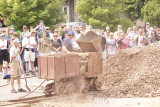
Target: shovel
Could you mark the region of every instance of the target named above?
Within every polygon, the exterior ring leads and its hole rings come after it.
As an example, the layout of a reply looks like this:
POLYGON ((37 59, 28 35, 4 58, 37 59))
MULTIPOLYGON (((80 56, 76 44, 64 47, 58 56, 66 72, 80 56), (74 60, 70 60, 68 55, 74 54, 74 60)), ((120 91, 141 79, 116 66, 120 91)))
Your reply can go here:
POLYGON ((20 54, 19 55, 20 63, 22 70, 22 71, 24 75, 25 83, 26 83, 25 86, 30 93, 31 91, 27 84, 26 74, 25 74, 22 61, 20 54))

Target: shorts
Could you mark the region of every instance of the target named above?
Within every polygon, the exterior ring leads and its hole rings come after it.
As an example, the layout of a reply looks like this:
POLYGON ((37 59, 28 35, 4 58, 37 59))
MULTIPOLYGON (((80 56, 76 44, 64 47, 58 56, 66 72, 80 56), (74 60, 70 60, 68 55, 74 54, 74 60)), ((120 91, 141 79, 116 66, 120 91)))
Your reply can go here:
POLYGON ((24 58, 25 62, 31 61, 35 61, 35 52, 29 51, 25 51, 24 58))
POLYGON ((21 76, 20 68, 19 61, 12 61, 10 69, 11 69, 11 77, 15 78, 21 76))
POLYGON ((7 49, 3 50, 0 50, 0 64, 3 64, 3 61, 7 61, 9 64, 9 53, 7 49))

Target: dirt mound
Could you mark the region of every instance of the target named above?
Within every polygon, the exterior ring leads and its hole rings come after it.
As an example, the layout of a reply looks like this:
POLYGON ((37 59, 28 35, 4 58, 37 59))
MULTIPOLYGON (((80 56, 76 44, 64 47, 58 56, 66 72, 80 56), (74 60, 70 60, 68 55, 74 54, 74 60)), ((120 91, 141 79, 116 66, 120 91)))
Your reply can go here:
POLYGON ((160 96, 160 50, 159 43, 158 43, 151 46, 145 47, 136 47, 131 49, 127 49, 120 52, 114 56, 103 62, 103 72, 100 78, 103 83, 103 85, 105 89, 100 95, 111 97, 151 97, 160 96))

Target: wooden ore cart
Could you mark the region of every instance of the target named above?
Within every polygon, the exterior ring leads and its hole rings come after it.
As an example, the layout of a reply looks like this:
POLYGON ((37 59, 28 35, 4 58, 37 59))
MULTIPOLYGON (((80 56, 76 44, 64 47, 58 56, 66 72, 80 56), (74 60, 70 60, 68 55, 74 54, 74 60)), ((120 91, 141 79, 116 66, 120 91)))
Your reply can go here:
POLYGON ((67 54, 68 53, 60 53, 53 55, 39 55, 38 58, 38 75, 39 79, 55 80, 51 83, 46 85, 43 89, 43 90, 46 95, 50 95, 52 92, 59 95, 60 94, 82 93, 86 93, 90 90, 100 90, 101 88, 101 83, 98 79, 98 75, 102 73, 102 59, 101 52, 97 52, 100 48, 99 43, 100 45, 101 37, 97 35, 93 32, 92 31, 85 34, 87 35, 82 35, 78 41, 77 41, 83 52, 75 52, 67 54), (88 35, 93 35, 98 37, 94 37, 94 39, 86 41, 83 40, 87 37, 84 37, 88 35), (82 43, 85 42, 87 43, 82 43), (98 42, 99 44, 96 43, 98 42), (85 51, 87 50, 88 52, 85 51))

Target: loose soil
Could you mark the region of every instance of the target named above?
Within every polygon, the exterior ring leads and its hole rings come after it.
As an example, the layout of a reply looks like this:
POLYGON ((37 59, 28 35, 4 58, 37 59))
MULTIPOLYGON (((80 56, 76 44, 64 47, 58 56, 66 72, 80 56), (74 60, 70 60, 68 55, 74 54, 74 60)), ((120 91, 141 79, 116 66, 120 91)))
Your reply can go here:
POLYGON ((159 45, 160 43, 156 43, 146 47, 136 47, 129 49, 123 50, 114 56, 111 57, 107 60, 103 62, 103 72, 100 76, 100 80, 101 80, 103 84, 103 88, 106 90, 99 94, 99 96, 101 96, 118 98, 125 97, 153 97, 160 96, 160 49, 159 45))

